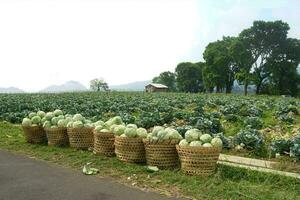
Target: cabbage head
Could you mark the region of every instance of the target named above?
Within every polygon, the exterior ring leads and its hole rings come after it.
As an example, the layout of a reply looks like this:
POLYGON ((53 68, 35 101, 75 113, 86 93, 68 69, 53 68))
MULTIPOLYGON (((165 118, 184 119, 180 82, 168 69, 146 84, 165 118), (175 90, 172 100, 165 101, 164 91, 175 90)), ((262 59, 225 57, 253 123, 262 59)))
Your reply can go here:
POLYGON ((28 117, 31 119, 38 114, 34 113, 36 112, 32 112, 30 113, 29 113, 28 117))
POLYGON ((136 137, 137 135, 137 128, 131 127, 126 127, 125 132, 124 130, 124 134, 128 137, 136 137))
POLYGON ((22 121, 22 125, 25 126, 31 126, 32 124, 31 120, 28 118, 24 118, 22 121))
POLYGON ((45 117, 46 113, 43 111, 38 111, 37 114, 39 116, 42 118, 45 117))
POLYGON ((119 136, 123 134, 126 128, 124 125, 117 125, 114 129, 114 133, 113 131, 114 134, 119 136))
POLYGON ((185 139, 188 141, 186 142, 190 142, 199 140, 199 135, 201 134, 200 130, 196 129, 191 129, 187 131, 186 131, 185 135, 185 139))
POLYGON ((45 116, 45 117, 47 120, 51 120, 54 116, 53 112, 47 112, 45 116))
POLYGON ((158 132, 165 129, 163 128, 165 127, 159 126, 154 126, 153 131, 152 129, 153 136, 157 136, 158 132))
POLYGON ((202 142, 200 141, 192 141, 190 144, 190 146, 197 147, 201 147, 202 146, 202 142))
POLYGON ((200 140, 204 143, 210 143, 212 139, 212 136, 208 134, 203 134, 200 138, 200 140))
POLYGON ((57 109, 52 113, 56 116, 63 115, 63 112, 61 110, 57 109))
POLYGON ((31 120, 32 124, 40 124, 41 122, 41 117, 37 116, 34 116, 34 118, 33 116, 31 120))
POLYGON ((187 139, 184 139, 179 142, 179 146, 189 146, 189 143, 185 140, 187 139))
POLYGON ((84 119, 84 117, 80 114, 76 114, 73 116, 73 120, 76 121, 83 121, 84 119))
POLYGON ((137 136, 142 138, 146 138, 147 136, 147 130, 144 128, 138 128, 137 131, 137 136))
POLYGON ((77 121, 73 122, 73 128, 80 128, 84 127, 84 123, 83 125, 82 121, 77 121))
POLYGON ((211 145, 214 147, 222 148, 223 144, 222 140, 218 137, 216 137, 211 140, 211 145))
POLYGON ((61 128, 67 127, 66 126, 66 121, 63 119, 61 119, 57 122, 57 126, 61 128))
POLYGON ((212 144, 210 143, 205 143, 204 142, 203 147, 212 147, 212 144))

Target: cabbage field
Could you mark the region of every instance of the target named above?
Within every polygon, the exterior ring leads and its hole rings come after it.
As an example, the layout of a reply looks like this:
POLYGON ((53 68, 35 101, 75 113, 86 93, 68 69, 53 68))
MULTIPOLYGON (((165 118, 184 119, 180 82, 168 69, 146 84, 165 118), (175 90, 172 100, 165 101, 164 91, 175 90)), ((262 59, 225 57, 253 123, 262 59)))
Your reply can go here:
POLYGON ((138 92, 114 92, 92 93, 87 92, 81 93, 41 94, 0 94, 0 121, 8 121, 14 123, 21 123, 22 119, 27 116, 30 112, 36 112, 40 110, 47 112, 52 111, 58 108, 69 114, 73 114, 80 113, 91 121, 95 122, 100 119, 105 120, 115 116, 120 116, 126 124, 134 123, 139 127, 148 129, 159 125, 163 125, 176 129, 180 134, 184 134, 188 130, 196 128, 212 136, 219 136, 222 140, 224 148, 234 152, 249 152, 249 154, 264 157, 277 157, 283 155, 289 156, 297 162, 300 158, 300 118, 299 114, 300 108, 300 101, 294 98, 284 97, 260 96, 249 96, 213 94, 157 93, 153 94, 138 92))

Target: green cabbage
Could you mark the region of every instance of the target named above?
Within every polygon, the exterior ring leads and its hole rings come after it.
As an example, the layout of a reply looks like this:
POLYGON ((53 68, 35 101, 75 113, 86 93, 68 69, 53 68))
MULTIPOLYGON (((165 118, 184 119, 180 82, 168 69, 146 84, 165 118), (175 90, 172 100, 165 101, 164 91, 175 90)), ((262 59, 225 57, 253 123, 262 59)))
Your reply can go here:
POLYGON ((56 116, 63 115, 63 112, 61 110, 57 109, 52 113, 56 116))
POLYGON ((42 118, 45 117, 46 113, 43 111, 38 111, 37 114, 39 116, 42 118))
POLYGON ((147 130, 144 128, 138 128, 137 131, 137 136, 142 138, 146 138, 147 136, 147 130))
POLYGON ((57 124, 60 119, 57 117, 53 117, 51 120, 51 124, 53 125, 57 125, 57 124))
POLYGON ((190 142, 199 140, 199 137, 201 134, 200 130, 196 129, 191 129, 187 131, 186 130, 185 136, 185 140, 186 138, 187 142, 190 142))
POLYGON ((51 122, 50 121, 46 121, 43 123, 43 127, 46 128, 51 128, 51 122))
POLYGON ((54 116, 55 115, 51 112, 47 112, 45 116, 45 117, 47 120, 51 120, 54 116))
POLYGON ((154 126, 153 131, 152 129, 153 136, 157 136, 158 132, 165 129, 163 128, 165 127, 159 126, 154 126))
POLYGON ((210 143, 205 143, 204 142, 203 147, 212 147, 212 144, 210 143))
POLYGON ((30 113, 29 113, 28 117, 31 119, 38 114, 34 113, 36 112, 32 112, 30 113))
POLYGON ((214 147, 222 148, 223 144, 222 140, 218 137, 214 138, 211 140, 211 145, 214 147))
POLYGON ((137 135, 137 128, 131 127, 126 127, 125 132, 124 130, 124 134, 128 137, 136 137, 137 135))
POLYGON ((119 136, 123 134, 126 128, 124 125, 117 125, 114 129, 113 134, 114 132, 114 134, 119 136))
POLYGON ((103 128, 103 126, 99 125, 95 127, 95 131, 99 133, 99 131, 100 133, 103 128))
POLYGON ((76 121, 83 121, 84 119, 84 117, 80 114, 76 114, 73 116, 73 120, 76 121))
POLYGON ((204 143, 210 143, 212 139, 212 136, 208 134, 203 134, 200 138, 200 140, 204 143))
POLYGON ((63 119, 61 119, 57 122, 57 126, 61 128, 67 127, 66 126, 66 121, 63 119))
POLYGON ((83 125, 82 121, 76 121, 74 122, 73 123, 73 127, 76 128, 80 128, 84 127, 84 123, 83 125))
POLYGON ((40 124, 41 122, 41 117, 37 116, 35 116, 31 118, 32 125, 33 124, 40 124))
POLYGON ((111 120, 113 124, 120 125, 123 123, 122 118, 120 116, 116 116, 111 119, 111 120))
POLYGON ((31 126, 32 124, 31 120, 28 118, 24 118, 22 122, 22 125, 25 126, 31 126))
POLYGON ((179 146, 189 146, 189 143, 185 140, 187 139, 184 139, 179 142, 179 146))
POLYGON ((190 146, 197 147, 201 147, 202 146, 202 142, 200 141, 192 141, 190 144, 190 146))

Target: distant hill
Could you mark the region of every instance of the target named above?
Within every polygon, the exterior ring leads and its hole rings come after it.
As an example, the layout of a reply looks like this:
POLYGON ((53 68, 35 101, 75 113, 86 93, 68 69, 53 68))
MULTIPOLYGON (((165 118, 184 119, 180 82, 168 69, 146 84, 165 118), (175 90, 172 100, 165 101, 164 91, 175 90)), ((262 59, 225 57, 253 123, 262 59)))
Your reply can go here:
POLYGON ((9 87, 7 88, 0 88, 0 93, 24 93, 24 91, 18 88, 14 87, 9 87))
POLYGON ((143 91, 146 85, 147 85, 152 82, 150 81, 152 80, 148 80, 146 81, 138 81, 125 84, 117 85, 112 85, 108 87, 112 90, 123 91, 143 91))
POLYGON ((39 92, 44 93, 51 93, 68 92, 72 92, 87 91, 87 89, 84 85, 79 82, 75 81, 69 81, 65 83, 60 85, 53 85, 49 86, 44 89, 39 91, 39 92))

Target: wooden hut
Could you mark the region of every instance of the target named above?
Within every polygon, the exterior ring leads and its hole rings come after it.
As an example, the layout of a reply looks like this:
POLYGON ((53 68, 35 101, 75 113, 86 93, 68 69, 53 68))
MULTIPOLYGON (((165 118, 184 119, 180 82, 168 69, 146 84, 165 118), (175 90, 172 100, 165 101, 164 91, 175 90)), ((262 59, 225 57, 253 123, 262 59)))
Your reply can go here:
POLYGON ((152 83, 149 84, 145 86, 145 91, 148 92, 166 92, 168 91, 168 87, 162 84, 152 83))

